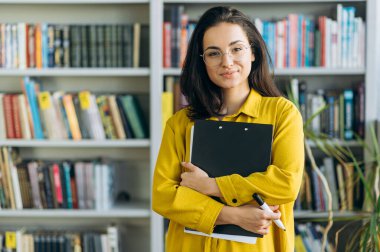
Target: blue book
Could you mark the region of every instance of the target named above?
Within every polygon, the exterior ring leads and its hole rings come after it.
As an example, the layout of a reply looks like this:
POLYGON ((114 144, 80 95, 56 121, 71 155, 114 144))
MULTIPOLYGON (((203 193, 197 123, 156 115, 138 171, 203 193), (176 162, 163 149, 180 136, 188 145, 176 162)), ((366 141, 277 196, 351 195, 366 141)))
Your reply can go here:
POLYGON ((354 122, 354 97, 353 90, 348 89, 350 90, 344 90, 343 97, 344 95, 344 139, 347 140, 352 140, 354 136, 353 128, 354 122))
POLYGON ((30 108, 32 116, 33 123, 34 137, 36 139, 44 139, 44 135, 41 123, 38 104, 37 103, 37 99, 35 87, 35 83, 27 77, 23 77, 23 83, 25 92, 30 108))
POLYGON ((69 209, 73 209, 73 202, 71 186, 70 179, 70 170, 71 168, 69 163, 67 162, 63 162, 64 178, 66 190, 67 196, 67 208, 69 209))

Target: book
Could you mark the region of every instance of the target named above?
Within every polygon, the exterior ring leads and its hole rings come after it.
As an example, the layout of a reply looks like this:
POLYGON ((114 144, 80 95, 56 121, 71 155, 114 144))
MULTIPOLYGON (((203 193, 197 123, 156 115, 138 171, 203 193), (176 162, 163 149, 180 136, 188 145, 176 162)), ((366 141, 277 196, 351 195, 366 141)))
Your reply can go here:
MULTIPOLYGON (((254 172, 264 172, 270 163, 271 158, 273 125, 265 124, 203 120, 196 120, 191 132, 190 153, 190 159, 192 163, 206 172, 211 177, 219 177, 234 174, 239 174, 245 177, 254 172)), ((218 238, 240 242, 255 244, 257 237, 263 236, 249 231, 235 225, 217 225, 210 237, 218 238)), ((192 229, 185 228, 185 232, 187 233, 210 236, 192 229)))

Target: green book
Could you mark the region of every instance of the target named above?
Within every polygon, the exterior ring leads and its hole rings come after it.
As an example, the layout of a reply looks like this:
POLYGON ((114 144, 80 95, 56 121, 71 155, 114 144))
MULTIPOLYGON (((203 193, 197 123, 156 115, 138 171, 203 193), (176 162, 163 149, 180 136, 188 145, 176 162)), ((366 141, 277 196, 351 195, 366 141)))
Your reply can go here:
POLYGON ((135 96, 131 95, 122 95, 124 96, 120 96, 121 103, 123 107, 123 109, 126 115, 132 129, 134 137, 137 138, 147 138, 148 136, 147 129, 144 117, 139 103, 135 96))

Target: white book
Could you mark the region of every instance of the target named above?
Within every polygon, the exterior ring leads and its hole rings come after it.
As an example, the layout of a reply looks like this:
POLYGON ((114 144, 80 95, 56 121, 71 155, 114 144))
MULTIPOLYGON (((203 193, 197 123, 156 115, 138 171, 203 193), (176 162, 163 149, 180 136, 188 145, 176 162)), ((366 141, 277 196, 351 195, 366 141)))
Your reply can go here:
POLYGON ((113 191, 114 185, 114 168, 113 164, 102 164, 102 189, 103 197, 102 195, 103 205, 103 209, 110 209, 113 205, 114 204, 113 200, 114 190, 113 191))
POLYGON ((110 227, 107 227, 108 245, 108 250, 114 252, 119 252, 119 232, 117 227, 113 226, 109 226, 110 227))
POLYGON ((327 180, 332 196, 332 210, 336 211, 339 210, 339 203, 338 198, 339 196, 337 191, 336 178, 334 170, 334 163, 332 158, 331 157, 327 157, 323 159, 323 161, 325 169, 325 176, 327 180))
POLYGON ((341 54, 342 46, 342 11, 343 7, 342 4, 338 4, 337 7, 337 67, 341 67, 342 65, 342 58, 341 54))
POLYGON ((353 53, 353 38, 354 28, 355 10, 356 10, 355 7, 348 7, 348 34, 347 41, 348 39, 348 44, 347 48, 348 52, 347 56, 348 60, 348 67, 352 67, 354 66, 353 57, 352 59, 353 53))
POLYGON ((360 66, 359 51, 359 34, 360 18, 356 18, 354 19, 353 28, 352 47, 352 53, 351 57, 352 63, 352 67, 358 67, 360 66))
POLYGON ((102 234, 100 235, 101 243, 101 251, 104 252, 109 252, 108 247, 109 247, 108 240, 108 236, 106 234, 102 234))
POLYGON ((26 23, 25 23, 21 22, 23 23, 18 23, 18 50, 19 68, 21 69, 25 69, 26 67, 26 27, 26 23))
POLYGON ((299 101, 299 80, 297 78, 293 78, 293 80, 292 78, 290 83, 291 89, 291 91, 293 95, 294 100, 298 103, 299 101))
POLYGON ((19 59, 18 42, 19 38, 18 37, 18 28, 17 24, 12 24, 11 26, 12 42, 11 46, 12 60, 12 68, 18 68, 19 64, 19 59))
POLYGON ((276 67, 279 68, 283 68, 285 67, 284 64, 285 53, 284 48, 285 42, 284 31, 285 29, 283 20, 276 22, 276 29, 277 33, 276 42, 277 40, 276 47, 276 67))
POLYGON ((16 166, 14 165, 11 153, 12 153, 12 149, 9 147, 7 152, 8 156, 8 165, 10 170, 13 188, 14 193, 15 203, 16 209, 20 210, 23 209, 23 205, 22 201, 21 192, 18 175, 16 166))
POLYGON ((102 210, 103 208, 102 201, 103 203, 102 190, 103 192, 102 181, 102 167, 100 163, 96 163, 94 166, 95 172, 95 183, 94 187, 95 193, 95 200, 94 198, 95 204, 95 209, 98 210, 102 210))
POLYGON ((6 39, 5 46, 5 53, 6 51, 5 64, 6 68, 12 68, 13 66, 12 48, 12 27, 10 23, 6 24, 5 33, 5 41, 6 39))
POLYGON ((263 36, 263 23, 261 19, 257 18, 255 18, 254 23, 257 29, 262 36, 263 36))
POLYGON ((32 137, 31 128, 29 122, 27 108, 26 103, 26 99, 24 94, 20 94, 18 97, 19 106, 20 110, 20 118, 22 134, 23 139, 31 139, 32 137))
POLYGON ((75 176, 75 180, 77 189, 78 207, 80 209, 84 209, 86 208, 85 199, 85 195, 84 176, 84 170, 85 166, 83 162, 76 162, 74 166, 75 176))
POLYGON ((348 13, 345 7, 342 10, 342 53, 341 51, 342 57, 342 67, 347 67, 348 65, 348 40, 347 42, 348 34, 348 13))
POLYGON ((323 42, 325 46, 325 67, 327 68, 331 67, 331 25, 332 21, 331 19, 326 17, 325 30, 325 41, 323 42))
POLYGON ((331 66, 329 66, 335 68, 338 66, 337 59, 338 55, 337 54, 337 22, 332 20, 330 21, 331 29, 331 36, 330 34, 331 41, 330 39, 331 44, 330 48, 331 62, 331 66))
POLYGON ((59 91, 57 91, 53 93, 52 102, 53 108, 54 106, 55 116, 55 126, 57 129, 58 134, 59 132, 59 138, 62 139, 68 139, 68 135, 67 130, 64 123, 64 120, 61 109, 60 100, 64 93, 65 92, 59 91))
POLYGON ((92 127, 91 130, 93 133, 94 139, 101 140, 107 139, 106 138, 102 122, 100 114, 98 107, 96 103, 96 99, 95 95, 91 95, 90 98, 90 107, 88 112, 89 112, 91 124, 92 127))

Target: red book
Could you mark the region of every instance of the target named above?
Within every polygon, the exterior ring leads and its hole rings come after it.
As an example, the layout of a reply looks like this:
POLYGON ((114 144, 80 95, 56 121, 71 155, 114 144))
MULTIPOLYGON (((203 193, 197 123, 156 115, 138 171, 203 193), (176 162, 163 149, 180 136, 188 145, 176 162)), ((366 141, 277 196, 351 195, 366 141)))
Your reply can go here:
POLYGON ((18 95, 11 95, 12 103, 12 111, 14 120, 15 138, 19 138, 18 139, 22 138, 22 131, 21 124, 20 113, 19 104, 18 95))
POLYGON ((59 165, 55 163, 53 165, 54 187, 55 185, 56 198, 58 205, 61 206, 63 205, 63 198, 62 187, 61 183, 60 172, 59 165))
POLYGON ((3 98, 3 102, 4 114, 6 130, 6 135, 8 139, 15 138, 15 134, 14 121, 12 107, 12 95, 8 94, 5 94, 3 98))
POLYGON ((163 25, 163 67, 165 68, 169 68, 172 66, 171 59, 171 34, 172 26, 170 22, 164 22, 163 25))

